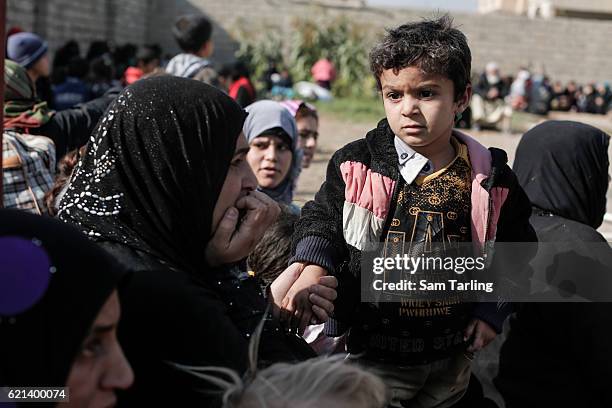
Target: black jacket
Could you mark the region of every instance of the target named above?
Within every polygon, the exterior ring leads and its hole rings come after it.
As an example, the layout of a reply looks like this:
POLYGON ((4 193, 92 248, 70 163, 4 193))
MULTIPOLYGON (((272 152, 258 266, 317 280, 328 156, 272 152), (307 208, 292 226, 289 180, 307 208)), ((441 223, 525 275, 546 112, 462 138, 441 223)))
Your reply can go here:
POLYGON ((608 188, 608 154, 609 136, 595 127, 575 122, 549 121, 537 126, 524 135, 518 147, 514 167, 518 179, 534 205, 534 213, 531 222, 537 233, 540 246, 537 256, 530 262, 533 301, 523 304, 511 320, 511 329, 501 350, 499 370, 495 383, 506 401, 507 408, 556 407, 612 407, 612 395, 609 389, 612 378, 612 267, 612 250, 604 238, 595 230, 601 225, 606 209, 606 192, 608 188), (551 296, 557 302, 563 299, 558 293, 567 298, 574 293, 588 302, 551 303, 541 301, 551 296))
MULTIPOLYGON (((220 393, 210 393, 218 390, 211 384, 177 368, 173 363, 204 367, 227 367, 241 374, 246 371, 248 363, 248 347, 251 336, 266 310, 266 303, 257 280, 228 277, 226 271, 204 270, 205 279, 199 280, 180 270, 167 271, 167 267, 149 255, 122 245, 106 242, 101 245, 132 273, 120 290, 122 314, 119 327, 119 339, 126 355, 136 374, 134 385, 119 397, 120 406, 220 406, 220 393), (194 390, 207 391, 201 394, 194 390)), ((265 366, 281 361, 295 361, 315 356, 314 352, 301 339, 287 334, 281 329, 277 320, 266 320, 260 342, 258 365, 265 366)))
POLYGON ((115 99, 121 88, 113 88, 101 97, 85 103, 77 105, 73 108, 56 112, 47 123, 37 128, 33 128, 29 129, 29 133, 48 137, 54 141, 56 150, 56 157, 58 162, 65 154, 86 144, 99 119, 101 118, 109 104, 115 99))
MULTIPOLYGON (((313 201, 308 202, 304 207, 293 236, 293 260, 319 264, 339 279, 338 298, 335 303, 335 321, 328 326, 336 324, 345 328, 353 326, 360 318, 365 304, 360 302, 361 289, 360 285, 361 255, 360 242, 346 243, 347 226, 343 224, 343 208, 346 202, 354 200, 354 191, 347 187, 342 175, 352 171, 350 180, 367 175, 388 187, 395 185, 392 194, 388 199, 388 211, 382 227, 371 234, 372 240, 383 241, 390 224, 400 184, 397 154, 393 142, 394 135, 385 119, 364 138, 351 143, 336 152, 328 164, 327 177, 313 201)), ((498 188, 507 189, 508 194, 495 226, 490 214, 478 214, 486 217, 489 231, 485 231, 484 256, 493 254, 493 245, 495 241, 512 242, 535 241, 535 235, 529 223, 530 204, 525 194, 518 184, 513 173, 506 163, 506 154, 498 149, 491 149, 490 158, 491 162, 490 173, 480 181, 480 186, 489 193, 498 188)), ((493 303, 481 303, 474 310, 473 315, 491 325, 496 331, 501 332, 503 322, 510 312, 510 304, 499 307, 493 303)), ((471 140, 472 145, 477 145, 481 156, 486 156, 486 148, 471 140)), ((343 330, 327 327, 330 334, 337 335, 343 330)), ((470 151, 470 161, 475 161, 476 152, 470 151)), ((525 254, 524 260, 525 264, 533 254, 525 254)), ((492 208, 493 194, 489 194, 489 203, 492 208)))

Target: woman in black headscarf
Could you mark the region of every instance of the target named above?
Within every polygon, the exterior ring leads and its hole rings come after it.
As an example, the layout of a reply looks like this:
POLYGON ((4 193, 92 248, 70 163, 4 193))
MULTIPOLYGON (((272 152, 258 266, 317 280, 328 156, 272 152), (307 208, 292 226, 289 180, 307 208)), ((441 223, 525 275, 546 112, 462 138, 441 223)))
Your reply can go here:
MULTIPOLYGON (((210 396, 197 390, 206 386, 175 369, 170 362, 194 366, 225 366, 244 372, 247 365, 247 348, 250 335, 264 315, 267 306, 257 282, 246 275, 242 262, 278 214, 278 206, 264 194, 255 191, 256 181, 245 160, 248 145, 241 131, 246 113, 224 93, 203 83, 176 77, 159 77, 137 82, 125 90, 110 108, 91 138, 87 154, 77 167, 75 175, 60 205, 60 218, 77 225, 90 237, 100 243, 135 273, 121 295, 124 313, 119 337, 136 372, 136 383, 120 403, 125 405, 186 406, 210 404, 210 396)), ((295 342, 292 347, 275 320, 271 318, 265 326, 259 355, 266 361, 291 360, 310 352, 303 343, 295 342)), ((313 293, 312 297, 325 307, 326 301, 313 293)))
MULTIPOLYGON (((21 211, 0 210, 0 386, 22 386, 69 387, 70 406, 88 407, 115 405, 115 390, 129 387, 133 380, 133 374, 116 338, 116 328, 120 314, 117 287, 126 272, 103 250, 87 239, 77 230, 56 220, 32 215, 21 211)), ((54 402, 45 406, 55 406, 54 402)))
POLYGON ((595 230, 601 225, 606 209, 606 196, 609 180, 608 171, 609 163, 608 154, 609 136, 600 130, 588 125, 570 121, 549 121, 537 126, 525 134, 518 146, 513 169, 533 205, 533 213, 530 221, 538 236, 539 246, 538 254, 531 262, 531 290, 533 302, 523 304, 511 322, 511 330, 501 352, 499 374, 495 382, 506 401, 506 407, 612 407, 612 397, 608 390, 612 373, 612 267, 612 251, 604 238, 595 230), (540 301, 560 301, 569 296, 588 301, 584 303, 536 303, 540 301))

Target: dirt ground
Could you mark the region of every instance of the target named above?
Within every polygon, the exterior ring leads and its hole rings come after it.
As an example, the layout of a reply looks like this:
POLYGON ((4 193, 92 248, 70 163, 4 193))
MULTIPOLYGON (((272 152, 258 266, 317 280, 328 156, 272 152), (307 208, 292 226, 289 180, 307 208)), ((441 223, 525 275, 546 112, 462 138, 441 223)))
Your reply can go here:
MULTIPOLYGON (((300 205, 313 198, 324 180, 327 164, 333 153, 346 144, 362 137, 377 124, 373 123, 349 122, 337 119, 332 116, 323 114, 321 118, 318 150, 310 167, 302 172, 299 181, 295 201, 300 205)), ((510 165, 513 161, 516 148, 521 138, 521 134, 504 134, 499 132, 483 131, 479 132, 467 131, 486 147, 497 147, 505 150, 508 154, 510 165)), ((548 119, 571 120, 584 122, 603 129, 612 129, 612 118, 599 115, 568 113, 552 113, 548 119)), ((599 230, 608 240, 612 242, 612 188, 608 193, 608 214, 604 223, 599 230)), ((609 153, 612 160, 612 148, 609 153)))

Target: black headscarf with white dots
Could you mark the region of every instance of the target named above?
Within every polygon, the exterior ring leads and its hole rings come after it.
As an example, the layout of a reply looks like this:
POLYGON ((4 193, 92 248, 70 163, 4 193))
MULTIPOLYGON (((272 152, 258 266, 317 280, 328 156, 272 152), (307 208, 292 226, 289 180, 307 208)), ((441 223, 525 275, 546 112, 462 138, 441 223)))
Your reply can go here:
POLYGON ((124 90, 111 106, 90 138, 87 154, 79 163, 69 187, 60 204, 59 218, 78 226, 91 238, 97 241, 109 241, 123 244, 151 255, 169 265, 194 273, 205 264, 204 249, 211 235, 212 213, 224 182, 246 114, 231 98, 215 88, 194 80, 168 76, 140 80, 124 90))

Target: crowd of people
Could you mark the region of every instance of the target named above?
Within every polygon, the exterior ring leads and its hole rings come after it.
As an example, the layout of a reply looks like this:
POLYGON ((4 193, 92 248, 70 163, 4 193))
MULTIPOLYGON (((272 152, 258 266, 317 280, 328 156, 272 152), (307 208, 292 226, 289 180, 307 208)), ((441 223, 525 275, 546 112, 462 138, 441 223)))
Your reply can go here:
MULTIPOLYGON (((508 116, 508 109, 529 109, 538 103, 531 95, 538 82, 522 70, 507 91, 494 63, 471 88, 471 52, 464 34, 453 26, 450 16, 410 23, 392 29, 370 52, 370 63, 386 115, 367 135, 337 150, 329 161, 325 179, 314 199, 300 208, 293 200, 297 180, 315 156, 320 118, 315 107, 305 101, 259 99, 242 63, 217 70, 213 63, 212 23, 201 15, 180 16, 171 31, 182 51, 164 64, 158 46, 112 50, 102 43, 92 46, 84 64, 75 42, 56 52, 50 99, 42 100, 49 69, 47 44, 32 32, 9 35, 5 68, 3 158, 4 208, 0 212, 0 385, 10 387, 69 387, 69 406, 367 407, 495 407, 474 373, 479 355, 498 337, 504 344, 495 358, 495 384, 507 407, 608 407, 612 402, 606 389, 612 374, 611 326, 612 250, 597 231, 606 211, 609 136, 601 130, 576 122, 548 121, 533 128, 521 139, 512 170, 502 149, 487 148, 455 127, 471 108, 474 122, 487 127, 508 116), (468 302, 447 291, 436 301, 365 300, 361 281, 371 275, 364 263, 373 245, 389 254, 408 247, 414 257, 437 242, 450 250, 463 242, 493 270, 508 261, 503 243, 527 243, 525 252, 511 255, 513 274, 533 276, 530 294, 571 288, 590 303, 516 303, 501 296, 494 301, 468 302), (583 290, 585 265, 590 287, 601 288, 598 294, 583 290), (536 242, 552 244, 537 252, 536 242)), ((317 66, 318 88, 329 88, 335 76, 328 60, 317 66)), ((270 90, 283 79, 282 73, 270 72, 270 90)))
MULTIPOLYGON (((552 111, 578 112, 605 115, 612 111, 612 91, 608 83, 589 83, 585 85, 577 85, 575 81, 570 81, 565 85, 560 81, 551 82, 547 75, 531 73, 527 68, 521 68, 514 78, 510 76, 502 76, 498 63, 491 62, 486 65, 485 71, 474 81, 474 96, 471 107, 471 117, 467 117, 473 124, 475 128, 495 128, 499 126, 508 131, 510 117, 514 111, 522 111, 540 115, 545 115, 552 111)), ((464 123, 464 127, 469 127, 472 123, 464 123)))

